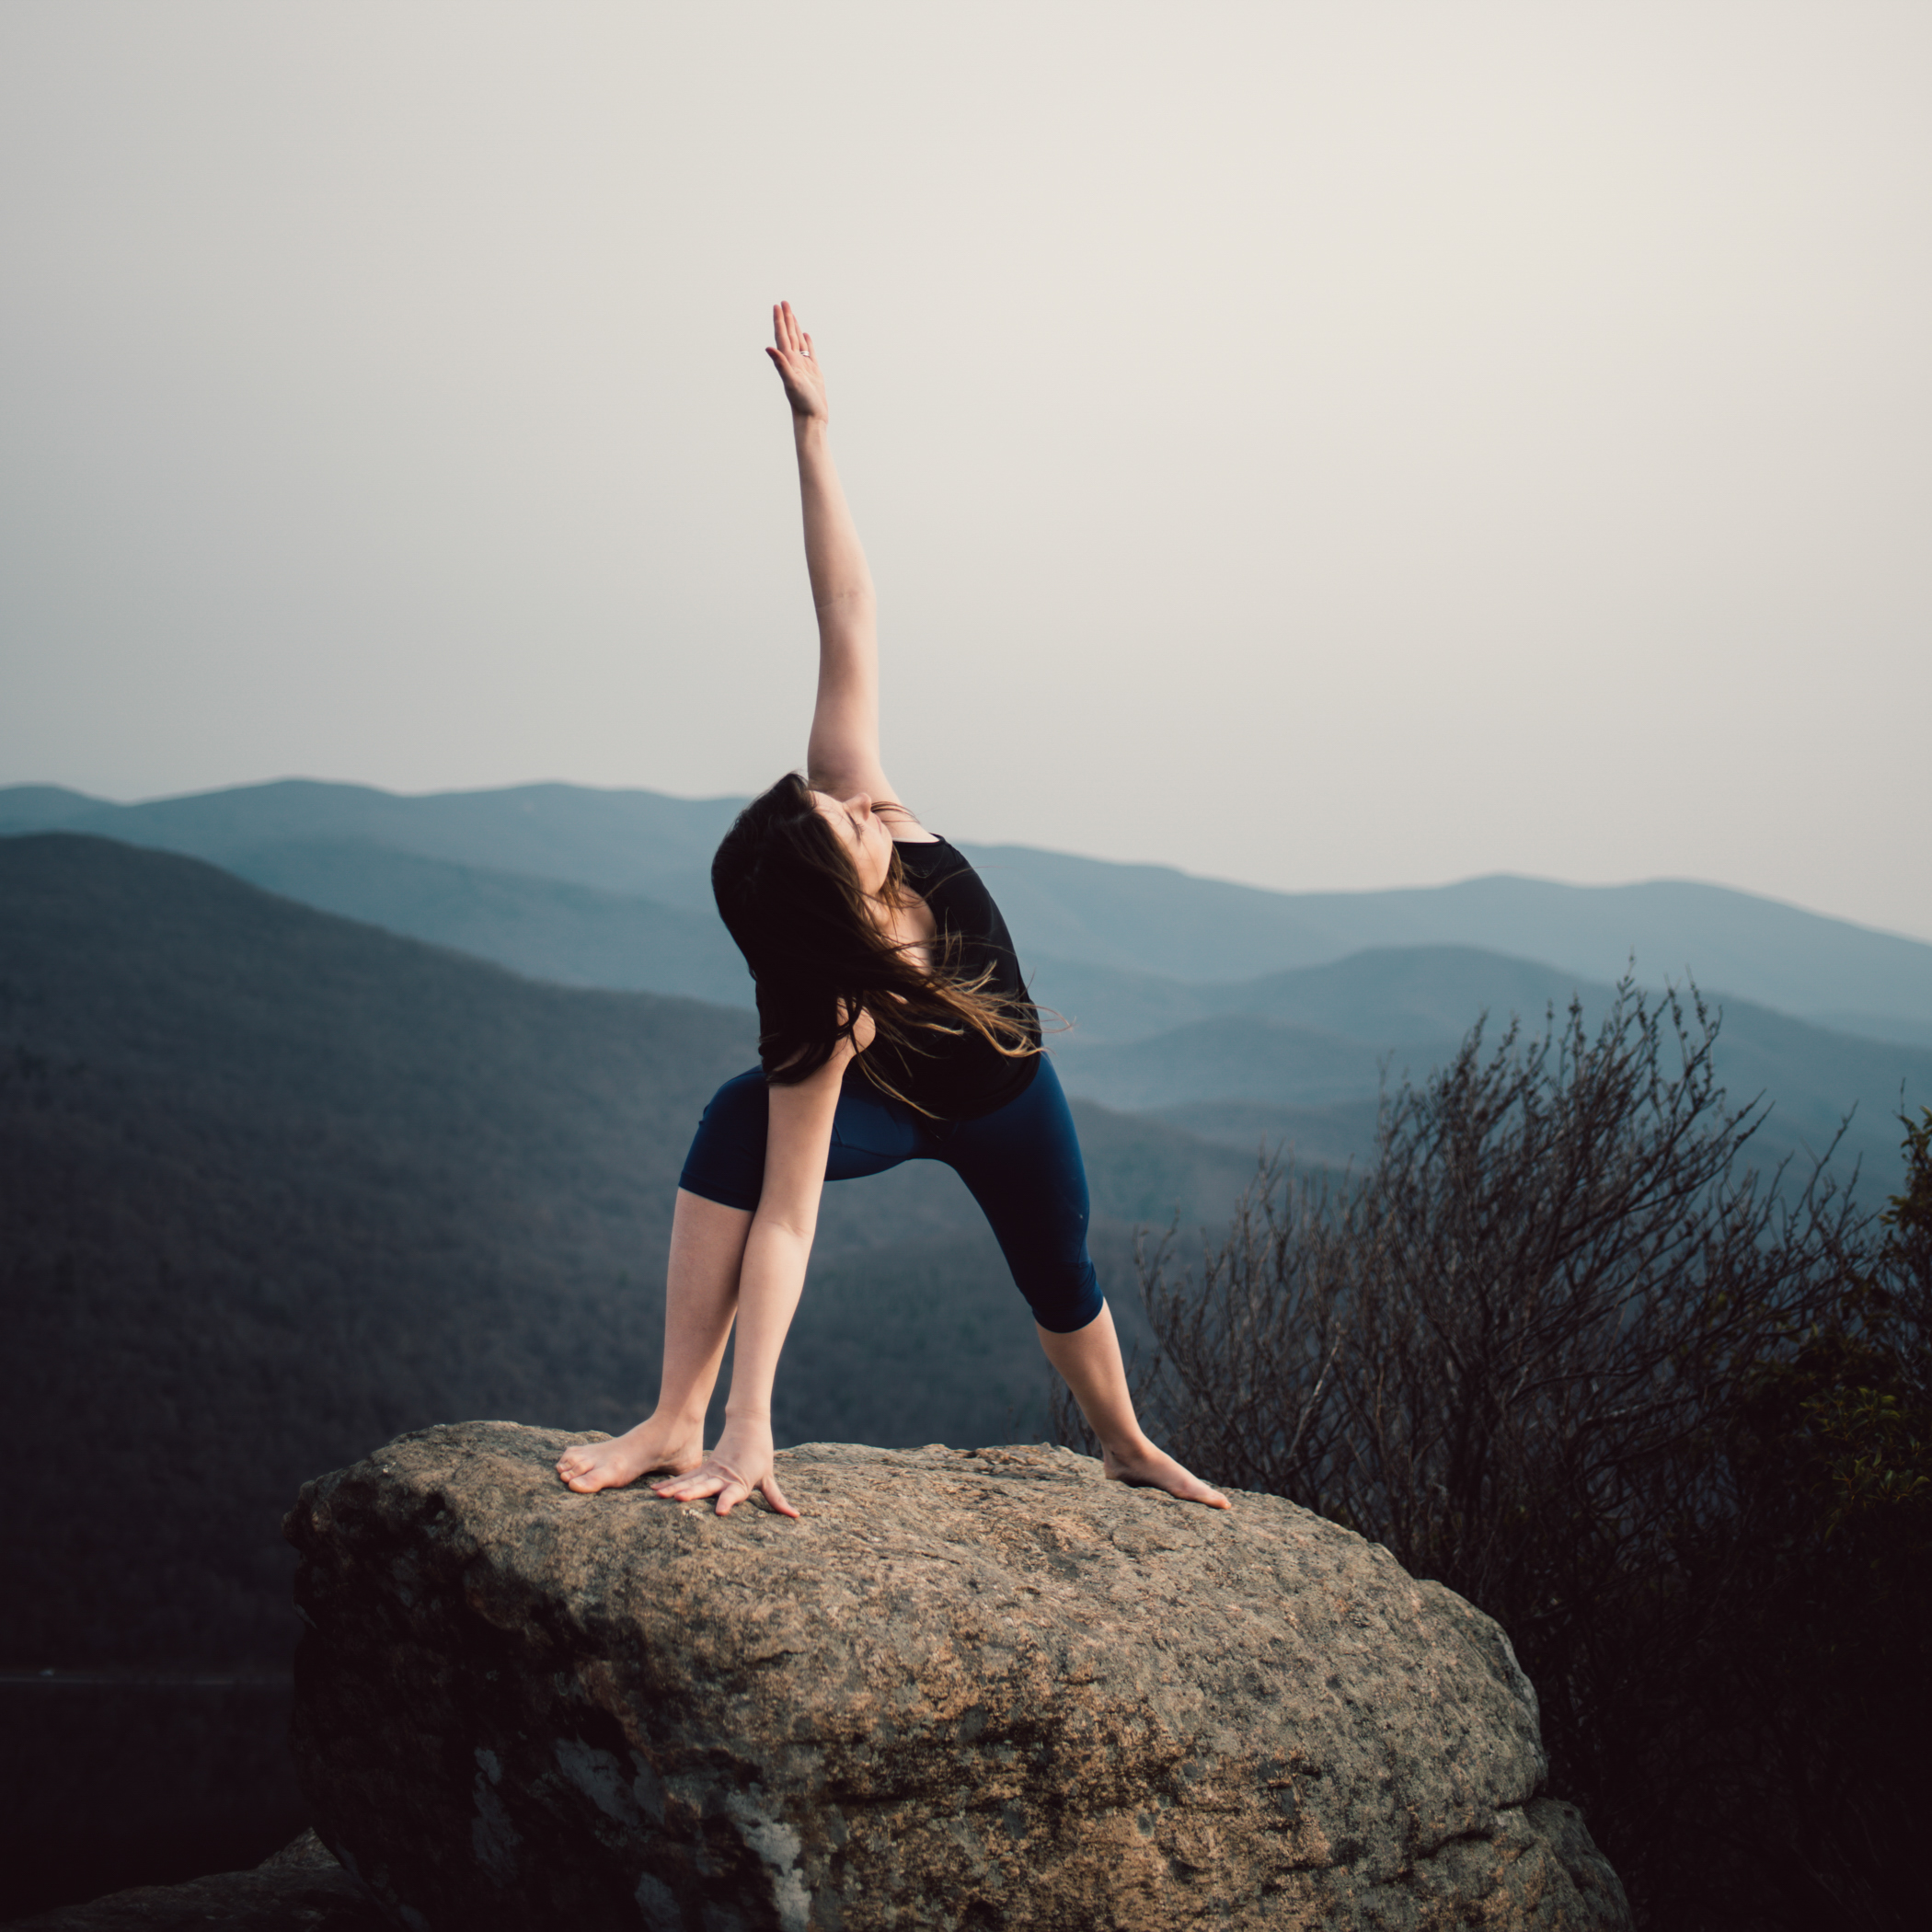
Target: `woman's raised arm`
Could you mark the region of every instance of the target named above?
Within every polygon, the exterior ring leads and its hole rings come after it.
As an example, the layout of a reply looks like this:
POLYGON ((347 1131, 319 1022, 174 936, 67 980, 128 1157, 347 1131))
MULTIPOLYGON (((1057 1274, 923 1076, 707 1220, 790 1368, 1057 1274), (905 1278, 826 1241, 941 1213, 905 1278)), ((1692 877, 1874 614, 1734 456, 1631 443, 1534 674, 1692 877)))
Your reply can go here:
POLYGON ((801 329, 788 302, 774 307, 774 346, 768 349, 791 406, 800 483, 806 556, 820 638, 819 679, 807 756, 807 777, 813 788, 842 799, 863 791, 878 805, 899 802, 881 768, 880 753, 876 598, 871 578, 829 448, 826 390, 810 336, 801 329))

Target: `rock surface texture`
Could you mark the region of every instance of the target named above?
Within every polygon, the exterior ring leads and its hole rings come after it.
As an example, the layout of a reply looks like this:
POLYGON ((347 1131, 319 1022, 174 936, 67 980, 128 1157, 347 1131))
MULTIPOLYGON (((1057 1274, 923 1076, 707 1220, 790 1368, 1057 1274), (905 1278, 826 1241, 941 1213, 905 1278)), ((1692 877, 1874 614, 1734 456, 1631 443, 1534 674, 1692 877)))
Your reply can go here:
POLYGON ((731 1932, 934 1928, 1481 1927, 1615 1928, 1629 1924, 1620 1885, 1571 1807, 1546 1797, 1535 1696, 1497 1626, 1449 1592, 1408 1577, 1385 1551, 1280 1499, 1239 1493, 1225 1513, 1103 1480, 1097 1464, 1056 1448, 891 1451, 822 1443, 780 1454, 780 1478, 803 1518, 664 1503, 643 1488, 581 1498, 561 1488, 550 1465, 574 1435, 496 1422, 425 1430, 305 1488, 286 1528, 298 1551, 297 1766, 321 1837, 408 1927, 731 1932))

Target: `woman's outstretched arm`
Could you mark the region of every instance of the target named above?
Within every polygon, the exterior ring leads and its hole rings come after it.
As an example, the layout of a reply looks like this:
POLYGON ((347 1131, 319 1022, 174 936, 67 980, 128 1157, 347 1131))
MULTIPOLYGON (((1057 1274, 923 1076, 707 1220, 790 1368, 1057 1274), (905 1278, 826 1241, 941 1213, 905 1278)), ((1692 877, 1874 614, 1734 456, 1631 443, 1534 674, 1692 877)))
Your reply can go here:
POLYGON ((862 791, 878 805, 899 802, 880 764, 876 597, 868 569, 830 450, 825 387, 811 338, 801 329, 788 303, 774 309, 774 345, 768 350, 791 407, 800 483, 806 556, 820 638, 819 684, 807 755, 807 776, 812 788, 842 800, 862 791))
MULTIPOLYGON (((782 1348, 804 1286, 845 1068, 852 1056, 853 1043, 841 1041, 827 1064, 801 1082, 770 1086, 766 1162, 760 1199, 745 1239, 738 1281, 735 1352, 724 1428, 718 1443, 695 1470, 663 1478, 652 1486, 659 1496, 684 1502, 715 1496, 719 1515, 757 1491, 780 1513, 797 1514, 779 1489, 774 1468, 773 1388, 782 1348)), ((869 1040, 869 1020, 861 1015, 859 1037, 869 1040)))

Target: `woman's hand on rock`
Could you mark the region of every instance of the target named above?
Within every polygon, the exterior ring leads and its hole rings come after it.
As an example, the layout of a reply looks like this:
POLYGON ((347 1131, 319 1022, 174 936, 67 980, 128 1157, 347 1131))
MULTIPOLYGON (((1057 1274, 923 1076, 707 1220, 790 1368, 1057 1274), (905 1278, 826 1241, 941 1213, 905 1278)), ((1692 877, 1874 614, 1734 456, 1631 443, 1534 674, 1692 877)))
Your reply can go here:
POLYGON ((805 420, 829 420, 829 412, 823 378, 813 350, 811 337, 802 330, 788 303, 779 303, 773 310, 775 343, 765 351, 777 369, 794 415, 805 420))
POLYGON ((695 1470, 653 1483, 653 1492, 667 1501, 694 1501, 716 1496, 716 1513, 722 1516, 756 1492, 776 1512, 797 1518, 799 1512, 785 1498, 776 1479, 770 1426, 729 1422, 717 1446, 695 1470))

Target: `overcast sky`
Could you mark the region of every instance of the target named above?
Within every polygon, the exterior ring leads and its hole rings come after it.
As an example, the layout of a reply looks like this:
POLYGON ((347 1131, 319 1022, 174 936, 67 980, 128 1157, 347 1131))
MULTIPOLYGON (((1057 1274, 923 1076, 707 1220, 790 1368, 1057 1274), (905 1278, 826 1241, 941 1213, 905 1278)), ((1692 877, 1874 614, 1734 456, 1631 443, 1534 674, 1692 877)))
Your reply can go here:
POLYGON ((932 827, 1294 888, 1382 887, 1509 870, 1586 882, 1688 876, 1932 937, 1932 7, 1867 0, 1018 5, 235 4, 12 0, 0 14, 0 783, 43 779, 127 799, 299 774, 420 790, 553 778, 704 795, 756 788, 802 756, 813 664, 786 410, 760 347, 776 295, 799 307, 829 371, 836 445, 883 600, 889 771, 932 827))

